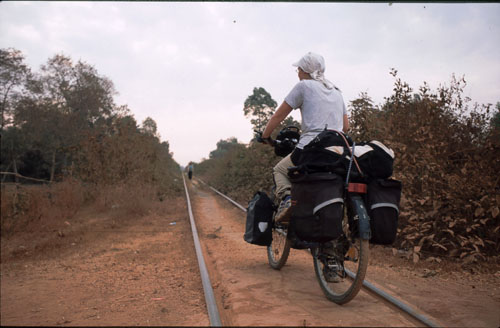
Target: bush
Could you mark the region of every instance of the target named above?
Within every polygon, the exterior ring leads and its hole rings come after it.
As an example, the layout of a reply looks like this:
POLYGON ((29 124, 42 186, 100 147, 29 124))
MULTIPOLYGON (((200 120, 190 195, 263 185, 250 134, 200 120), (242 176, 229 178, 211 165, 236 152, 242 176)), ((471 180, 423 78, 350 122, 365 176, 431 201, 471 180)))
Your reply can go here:
MULTIPOLYGON (((403 181, 403 193, 398 238, 394 247, 407 248, 417 261, 421 256, 446 256, 463 259, 465 263, 483 260, 488 256, 496 256, 500 250, 500 177, 500 135, 497 120, 499 114, 491 114, 491 105, 470 105, 471 100, 462 96, 466 80, 453 77, 449 86, 441 86, 433 93, 425 82, 416 94, 409 85, 398 78, 394 69, 391 74, 395 77, 394 93, 380 106, 375 106, 367 94, 361 94, 360 98, 351 102, 350 133, 355 141, 380 140, 395 151, 394 178, 403 181)), ((269 147, 259 145, 241 146, 221 158, 204 161, 198 165, 206 181, 223 192, 245 204, 257 189, 272 189, 272 168, 278 160, 269 147)))
POLYGON ((49 230, 53 227, 57 226, 65 221, 70 221, 81 207, 84 201, 84 193, 82 185, 77 180, 69 179, 62 182, 49 185, 24 185, 2 184, 1 203, 1 226, 2 236, 8 236, 20 231, 29 232, 38 231, 42 226, 44 230, 49 230))
POLYGON ((379 110, 369 106, 358 107, 352 118, 357 133, 354 137, 361 137, 366 140, 378 139, 390 146, 396 152, 395 177, 404 183, 399 239, 396 244, 400 247, 410 249, 419 257, 423 253, 463 258, 470 262, 486 256, 496 255, 500 249, 498 237, 499 221, 498 173, 500 169, 498 134, 490 123, 490 105, 468 107, 470 100, 461 98, 466 81, 453 78, 449 87, 440 87, 434 95, 424 83, 418 94, 412 94, 412 89, 398 78, 395 84, 394 93, 379 110))
POLYGON ((275 156, 272 148, 266 145, 252 143, 248 146, 241 144, 229 150, 223 157, 210 159, 198 164, 195 169, 205 181, 230 197, 244 205, 246 205, 256 191, 263 190, 270 194, 273 186, 273 180, 272 169, 277 162, 281 159, 275 156))

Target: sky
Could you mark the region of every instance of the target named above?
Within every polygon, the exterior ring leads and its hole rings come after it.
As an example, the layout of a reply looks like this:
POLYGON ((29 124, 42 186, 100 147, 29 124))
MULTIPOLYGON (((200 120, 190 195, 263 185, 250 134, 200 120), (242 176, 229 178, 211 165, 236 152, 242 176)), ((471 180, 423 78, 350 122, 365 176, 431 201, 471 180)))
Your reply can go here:
MULTIPOLYGON (((139 124, 148 116, 155 120, 162 141, 168 141, 175 160, 182 165, 207 159, 219 140, 234 137, 246 144, 253 138, 252 124, 243 114, 243 103, 256 86, 265 88, 279 105, 298 80, 293 64, 309 51, 321 54, 326 62, 325 76, 341 89, 346 106, 365 91, 377 106, 392 94, 395 80, 390 74, 391 67, 397 69, 399 77, 416 91, 425 81, 434 91, 441 85, 449 85, 453 75, 466 78, 467 86, 463 93, 479 104, 496 104, 500 99, 500 3, 365 3, 245 2, 49 2, 5 2, 0 2, 0 48, 15 48, 22 52, 28 65, 35 71, 50 58, 59 53, 94 66, 100 74, 112 80, 118 93, 115 99, 116 105, 127 105, 139 124)), ((300 111, 293 111, 292 116, 300 122, 300 111)))

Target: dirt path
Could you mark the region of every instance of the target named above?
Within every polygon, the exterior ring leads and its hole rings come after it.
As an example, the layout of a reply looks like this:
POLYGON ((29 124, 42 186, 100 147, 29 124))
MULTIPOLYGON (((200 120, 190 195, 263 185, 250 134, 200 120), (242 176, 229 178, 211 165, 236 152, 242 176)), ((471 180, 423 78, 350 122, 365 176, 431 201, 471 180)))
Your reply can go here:
MULTIPOLYGON (((39 232, 1 240, 1 325, 53 325, 75 326, 168 325, 205 326, 209 324, 184 197, 156 204, 146 216, 140 218, 115 210, 104 213, 82 212, 71 222, 62 223, 58 230, 46 231, 41 223, 39 232)), ((222 320, 225 325, 352 326, 413 326, 414 322, 363 291, 350 304, 338 306, 325 299, 315 279, 311 257, 304 251, 292 250, 288 263, 281 271, 272 270, 268 265, 264 248, 247 244, 243 241, 244 213, 202 186, 192 183, 190 187, 194 212, 216 295, 220 304, 222 320)), ((445 326, 464 327, 498 327, 500 323, 500 273, 473 275, 434 267, 432 272, 424 263, 415 265, 392 255, 390 249, 374 248, 367 279, 406 300, 410 305, 432 317, 445 326)))
POLYGON ((292 251, 287 264, 281 271, 272 270, 268 265, 265 248, 248 244, 243 241, 243 213, 231 206, 226 206, 227 202, 215 197, 214 194, 194 185, 191 189, 194 195, 194 212, 199 230, 204 238, 204 243, 211 260, 212 271, 218 271, 214 282, 223 301, 225 324, 241 326, 271 325, 301 326, 305 325, 322 326, 413 326, 412 322, 395 310, 382 305, 380 301, 362 292, 351 302, 343 306, 334 305, 324 297, 315 279, 311 256, 306 251, 292 251))
POLYGON ((208 318, 192 240, 185 202, 183 197, 163 204, 156 212, 139 219, 88 213, 83 213, 63 229, 59 235, 55 232, 42 232, 28 240, 2 240, 1 289, 1 325, 27 325, 31 326, 46 325, 106 326, 135 325, 208 325, 208 318))
MULTIPOLYGON (((244 223, 244 213, 194 180, 190 188, 194 205, 194 213, 206 252, 210 257, 211 272, 217 272, 213 282, 222 302, 224 324, 242 326, 264 325, 315 326, 412 326, 416 323, 376 298, 363 291, 351 302, 342 306, 329 302, 323 295, 314 275, 311 256, 304 251, 293 250, 286 265, 279 272, 268 267, 265 248, 248 244, 243 241, 244 223)), ((366 279, 403 299, 412 307, 423 312, 434 321, 445 326, 480 327, 498 327, 500 323, 500 275, 489 275, 471 276, 452 273, 438 273, 424 267, 409 267, 404 261, 393 256, 391 250, 383 247, 375 247, 366 279)))

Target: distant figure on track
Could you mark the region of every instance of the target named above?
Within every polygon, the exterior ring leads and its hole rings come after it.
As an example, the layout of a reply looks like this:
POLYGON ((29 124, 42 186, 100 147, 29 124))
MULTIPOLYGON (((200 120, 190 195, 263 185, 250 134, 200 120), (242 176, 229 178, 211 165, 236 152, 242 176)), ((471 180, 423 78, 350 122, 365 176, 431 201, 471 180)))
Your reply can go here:
POLYGON ((189 162, 188 167, 188 176, 191 181, 192 178, 194 167, 192 162, 189 162))
POLYGON ((302 121, 301 126, 302 133, 298 144, 293 152, 281 160, 274 168, 274 178, 276 185, 276 196, 282 200, 276 216, 276 222, 288 222, 290 215, 291 198, 290 194, 291 184, 287 174, 287 168, 296 165, 301 150, 321 132, 327 127, 328 129, 348 132, 348 118, 342 95, 339 89, 324 77, 325 65, 324 58, 320 55, 310 52, 292 65, 297 67, 299 81, 289 93, 269 121, 262 135, 263 140, 270 140, 271 133, 288 115, 294 109, 300 108, 302 121))

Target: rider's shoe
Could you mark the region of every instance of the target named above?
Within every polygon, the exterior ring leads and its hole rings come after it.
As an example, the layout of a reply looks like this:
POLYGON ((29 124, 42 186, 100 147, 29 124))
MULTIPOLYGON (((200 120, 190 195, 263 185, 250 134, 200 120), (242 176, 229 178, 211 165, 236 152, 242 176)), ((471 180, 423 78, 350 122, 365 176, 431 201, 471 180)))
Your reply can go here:
POLYGON ((330 283, 338 283, 342 281, 342 280, 338 275, 335 270, 330 268, 326 265, 325 264, 323 271, 324 276, 326 281, 330 283))
POLYGON ((275 217, 275 222, 278 223, 288 223, 290 219, 291 213, 291 196, 287 195, 282 201, 279 206, 277 213, 275 217))

